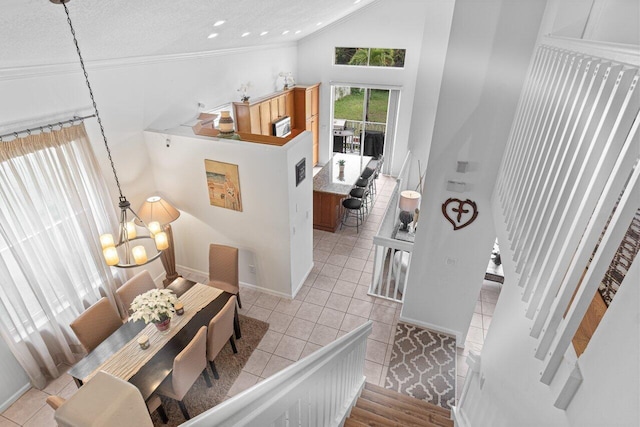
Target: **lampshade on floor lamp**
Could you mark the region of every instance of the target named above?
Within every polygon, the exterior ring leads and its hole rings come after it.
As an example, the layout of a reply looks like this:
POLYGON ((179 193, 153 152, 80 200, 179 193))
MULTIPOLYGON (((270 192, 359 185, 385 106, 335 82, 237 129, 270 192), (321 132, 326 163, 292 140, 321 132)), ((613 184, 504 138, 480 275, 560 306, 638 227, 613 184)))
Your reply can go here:
POLYGON ((138 215, 142 221, 149 225, 149 229, 154 233, 157 245, 164 248, 160 257, 164 268, 166 272, 166 277, 163 283, 165 287, 172 283, 179 275, 176 270, 175 261, 175 252, 172 231, 170 223, 174 221, 180 216, 180 212, 167 201, 158 196, 151 196, 142 205, 138 211, 138 215))

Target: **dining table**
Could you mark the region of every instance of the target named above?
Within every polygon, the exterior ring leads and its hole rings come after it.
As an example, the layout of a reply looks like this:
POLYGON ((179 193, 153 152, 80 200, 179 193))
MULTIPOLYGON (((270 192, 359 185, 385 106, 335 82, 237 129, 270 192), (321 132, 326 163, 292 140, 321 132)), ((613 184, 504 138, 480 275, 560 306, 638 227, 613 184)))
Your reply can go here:
POLYGON ((313 178, 313 228, 331 232, 335 232, 340 224, 343 212, 341 203, 344 198, 348 197, 356 182, 371 160, 372 156, 362 156, 354 154, 335 153, 332 157, 313 178), (341 172, 338 162, 344 160, 343 172, 341 172))
MULTIPOLYGON (((127 321, 105 340, 72 367, 68 372, 79 388, 96 373, 106 367, 113 370, 117 362, 117 357, 122 358, 122 363, 127 363, 127 354, 122 351, 131 351, 135 356, 139 352, 145 352, 152 350, 155 354, 147 353, 147 359, 139 366, 135 366, 135 372, 131 375, 113 375, 121 377, 137 387, 140 391, 145 401, 149 399, 166 377, 172 372, 174 359, 191 341, 202 326, 207 326, 212 318, 221 310, 233 294, 224 291, 216 290, 212 300, 196 311, 189 313, 185 303, 185 315, 190 315, 178 326, 169 325, 170 334, 164 337, 159 333, 161 344, 156 344, 157 348, 145 349, 141 349, 137 342, 137 337, 144 331, 149 330, 143 321, 127 321)), ((172 290, 181 301, 188 298, 190 292, 205 291, 210 287, 180 277, 167 287, 172 290)), ((240 337, 239 323, 236 309, 234 326, 237 338, 240 337)), ((197 298, 191 295, 192 299, 201 299, 198 294, 197 298)))

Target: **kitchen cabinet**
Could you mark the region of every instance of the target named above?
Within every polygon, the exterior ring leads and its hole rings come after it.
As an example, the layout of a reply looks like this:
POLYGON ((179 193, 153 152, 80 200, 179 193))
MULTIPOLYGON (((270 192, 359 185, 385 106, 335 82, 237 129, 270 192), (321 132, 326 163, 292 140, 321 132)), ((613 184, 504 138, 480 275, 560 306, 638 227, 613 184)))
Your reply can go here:
POLYGON ((313 166, 317 164, 319 153, 319 89, 320 83, 310 85, 298 85, 293 88, 294 96, 294 111, 295 117, 294 124, 294 128, 303 129, 311 131, 313 135, 313 166))
POLYGON ((268 136, 272 135, 272 123, 282 117, 286 116, 290 116, 293 124, 294 107, 293 92, 291 89, 279 92, 248 102, 233 102, 236 131, 242 133, 250 133, 268 136))
POLYGON ((247 102, 233 102, 236 130, 240 133, 250 133, 268 136, 272 136, 272 123, 282 117, 287 116, 291 118, 292 128, 298 130, 307 130, 313 133, 313 165, 317 165, 319 149, 318 145, 319 137, 319 83, 311 85, 296 85, 295 87, 247 102))

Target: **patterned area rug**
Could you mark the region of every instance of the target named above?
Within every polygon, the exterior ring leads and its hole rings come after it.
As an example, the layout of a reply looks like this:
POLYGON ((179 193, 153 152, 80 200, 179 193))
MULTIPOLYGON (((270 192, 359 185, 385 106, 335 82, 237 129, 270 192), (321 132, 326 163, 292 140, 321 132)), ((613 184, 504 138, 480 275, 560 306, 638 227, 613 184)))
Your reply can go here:
POLYGON ((389 367, 384 387, 448 409, 455 404, 456 356, 456 341, 453 337, 399 322, 396 329, 389 367))
MULTIPOLYGON (((185 405, 189 413, 193 417, 222 402, 255 348, 256 348, 267 331, 269 327, 268 323, 253 318, 240 315, 240 322, 242 334, 242 338, 236 341, 238 353, 234 354, 231 350, 231 346, 227 344, 215 359, 215 364, 220 376, 218 380, 214 379, 208 367, 208 371, 214 387, 208 388, 202 374, 184 398, 185 405)), ((167 424, 163 424, 157 412, 152 413, 153 426, 176 426, 186 422, 176 401, 162 397, 162 401, 169 420, 167 424)))

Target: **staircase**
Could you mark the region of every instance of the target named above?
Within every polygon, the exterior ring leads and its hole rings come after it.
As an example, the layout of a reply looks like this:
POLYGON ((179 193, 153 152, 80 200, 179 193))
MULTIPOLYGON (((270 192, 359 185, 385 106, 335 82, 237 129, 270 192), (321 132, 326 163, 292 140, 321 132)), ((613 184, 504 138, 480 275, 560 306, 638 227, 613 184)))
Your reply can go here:
POLYGON ((454 423, 450 418, 450 411, 441 407, 365 382, 365 387, 344 424, 345 427, 381 426, 406 427, 453 427, 454 423))

